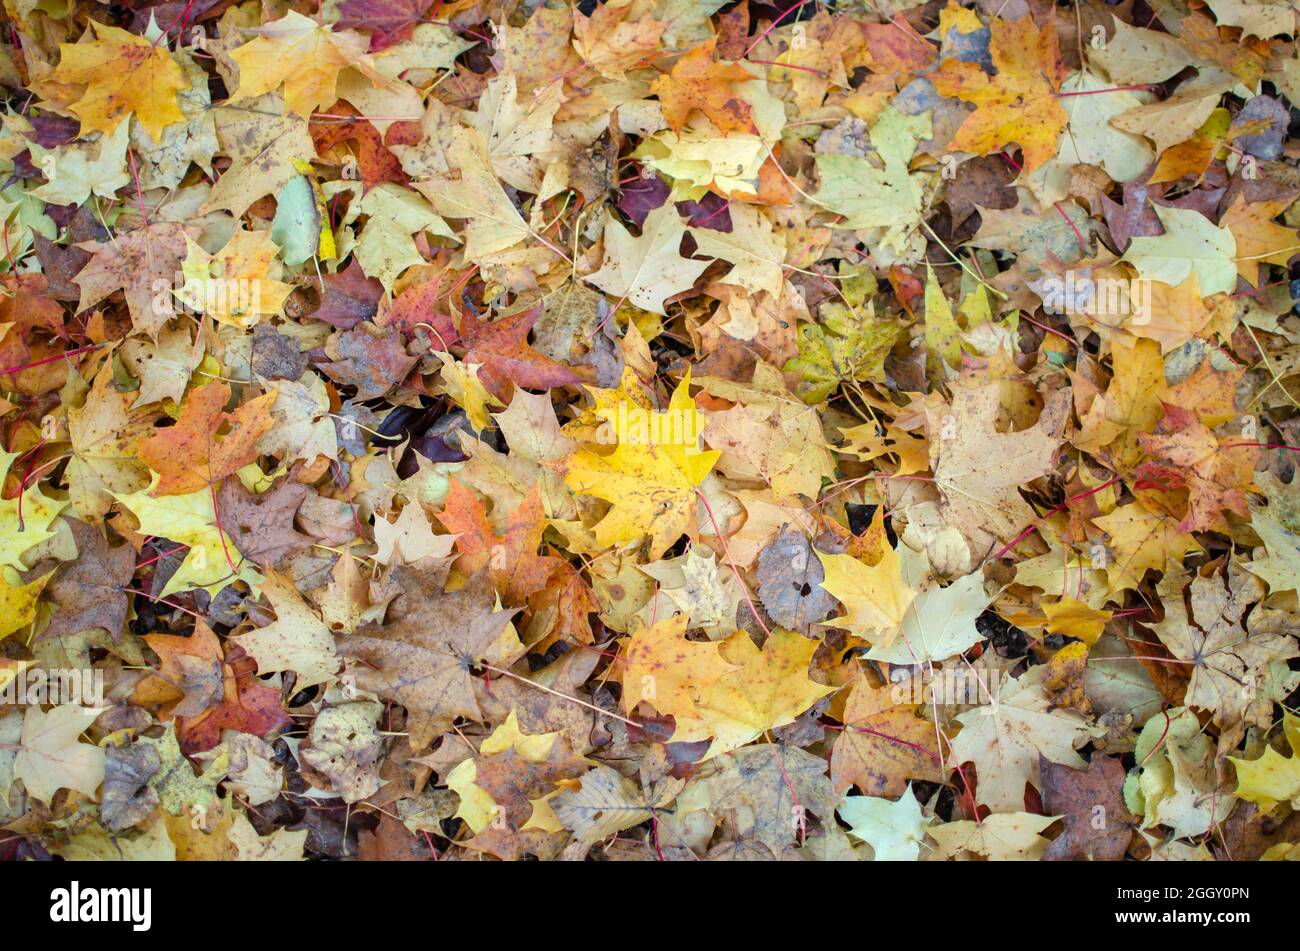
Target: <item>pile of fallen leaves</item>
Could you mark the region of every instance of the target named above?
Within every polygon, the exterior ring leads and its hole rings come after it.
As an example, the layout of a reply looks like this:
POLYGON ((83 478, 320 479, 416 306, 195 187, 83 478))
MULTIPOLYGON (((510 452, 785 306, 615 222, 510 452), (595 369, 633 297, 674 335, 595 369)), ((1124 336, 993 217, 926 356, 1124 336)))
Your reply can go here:
POLYGON ((0 60, 0 375, 0 855, 7 858, 1130 859, 1300 858, 1300 602, 1300 334, 1287 267, 1300 250, 1300 145, 1288 136, 1300 90, 1296 5, 1278 0, 1027 0, 726 3, 721 0, 264 0, 5 0, 0 60))

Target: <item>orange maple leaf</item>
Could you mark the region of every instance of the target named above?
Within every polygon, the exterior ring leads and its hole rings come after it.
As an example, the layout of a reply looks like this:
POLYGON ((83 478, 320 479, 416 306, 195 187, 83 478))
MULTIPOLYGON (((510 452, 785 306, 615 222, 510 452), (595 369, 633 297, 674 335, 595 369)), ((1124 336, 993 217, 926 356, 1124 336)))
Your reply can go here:
POLYGON ((680 133, 692 109, 700 110, 720 131, 748 131, 751 126, 751 106, 734 92, 730 83, 751 81, 754 77, 739 64, 724 64, 713 59, 717 39, 710 39, 678 59, 669 73, 657 77, 650 90, 659 96, 664 118, 673 130, 680 133))
POLYGON ((560 563, 559 559, 537 554, 547 522, 542 510, 539 487, 535 485, 519 506, 509 517, 504 535, 497 535, 489 521, 484 505, 474 492, 451 479, 444 510, 438 517, 447 530, 460 534, 455 543, 460 556, 456 566, 469 576, 486 568, 494 587, 510 604, 522 604, 530 594, 544 589, 551 574, 560 563))
POLYGON ((265 394, 228 413, 223 409, 230 396, 230 388, 225 383, 211 382, 192 391, 185 402, 180 419, 175 425, 140 438, 137 444, 140 460, 161 476, 153 494, 159 496, 192 493, 213 485, 255 459, 257 440, 274 424, 269 410, 276 397, 276 392, 265 394))

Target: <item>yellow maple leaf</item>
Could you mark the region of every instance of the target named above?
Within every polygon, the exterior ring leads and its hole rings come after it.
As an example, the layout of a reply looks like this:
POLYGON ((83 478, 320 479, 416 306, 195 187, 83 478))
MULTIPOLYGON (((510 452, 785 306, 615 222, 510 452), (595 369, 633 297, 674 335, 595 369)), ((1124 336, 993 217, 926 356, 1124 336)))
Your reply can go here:
POLYGON ((1127 340, 1120 338, 1112 342, 1113 377, 1105 394, 1095 399, 1085 414, 1081 413, 1080 435, 1074 442, 1078 448, 1096 455, 1109 446, 1109 457, 1121 474, 1131 472, 1144 458, 1137 439, 1139 433, 1152 431, 1163 414, 1161 400, 1167 393, 1161 349, 1154 340, 1127 340))
POLYGON ((1180 563, 1186 553, 1201 550, 1193 535, 1181 530, 1176 519, 1152 512, 1135 502, 1118 507, 1107 515, 1092 519, 1094 524, 1106 534, 1104 549, 1110 553, 1099 566, 1105 569, 1109 585, 1116 591, 1138 587, 1148 569, 1163 571, 1170 560, 1180 563))
MULTIPOLYGON (((25 583, 17 571, 7 566, 0 566, 0 640, 29 624, 35 619, 38 600, 41 593, 52 572, 25 583)), ((0 689, 4 686, 3 679, 0 679, 0 689)))
POLYGON ((276 257, 279 249, 267 230, 249 232, 240 230, 234 233, 224 247, 215 254, 210 254, 187 236, 188 253, 182 265, 185 282, 182 288, 174 292, 177 298, 196 311, 210 314, 216 320, 245 330, 259 322, 264 315, 274 315, 280 312, 294 286, 275 279, 281 269, 276 257))
POLYGON ((886 545, 881 558, 874 565, 868 565, 849 554, 830 554, 816 552, 826 574, 820 585, 843 604, 847 614, 823 623, 848 630, 884 647, 892 643, 917 592, 904 582, 900 569, 901 562, 897 551, 886 545))
POLYGON ((1077 637, 1089 645, 1095 644, 1102 634, 1105 625, 1112 615, 1110 610, 1095 610, 1071 597, 1065 597, 1056 602, 1044 605, 1043 610, 1047 620, 1046 629, 1051 633, 1077 637))
POLYGON ((1280 802, 1291 801, 1294 805, 1300 802, 1300 718, 1287 711, 1284 715, 1284 731, 1291 750, 1291 756, 1284 757, 1271 747, 1266 747, 1263 755, 1253 761, 1229 756, 1235 767, 1237 780, 1236 795, 1240 798, 1257 804, 1265 814, 1280 802))
POLYGON ((273 92, 283 86, 286 109, 307 118, 315 110, 332 104, 338 99, 337 85, 340 72, 354 65, 377 86, 384 84, 383 77, 374 70, 366 53, 368 43, 365 37, 353 30, 336 30, 292 10, 285 16, 253 31, 259 35, 230 53, 231 57, 240 67, 239 84, 230 100, 235 101, 273 92))
POLYGON ((699 716, 690 692, 714 682, 732 667, 720 655, 720 645, 715 642, 687 640, 685 636, 687 618, 686 614, 677 614, 637 631, 627 645, 623 670, 623 697, 625 708, 630 712, 644 699, 661 714, 680 718, 699 716))
POLYGON ((449 353, 434 350, 433 354, 442 362, 441 383, 437 391, 448 396, 464 410, 469 421, 475 432, 481 432, 491 424, 489 405, 503 405, 484 386, 478 375, 479 364, 461 362, 449 353))
POLYGON ((734 267, 721 279, 723 283, 743 287, 751 293, 766 291, 775 298, 779 297, 784 280, 785 243, 781 234, 773 230, 772 222, 751 206, 738 204, 730 209, 732 228, 728 233, 705 228, 691 228, 690 233, 695 240, 699 255, 719 258, 730 262, 734 267))
POLYGON ((1079 638, 1090 646, 1097 642, 1113 612, 1095 609, 1073 597, 1065 596, 1054 602, 1041 604, 1041 615, 1033 612, 1020 612, 1010 616, 1006 619, 1020 627, 1044 628, 1047 632, 1079 638))
POLYGON ((768 154, 768 144, 760 136, 747 133, 733 133, 723 136, 708 122, 689 124, 680 134, 665 130, 643 140, 631 156, 673 180, 672 200, 698 200, 712 187, 731 195, 753 196, 758 194, 760 170, 768 154))
POLYGON ((61 44, 61 61, 54 73, 54 79, 61 83, 86 86, 84 93, 69 109, 81 120, 81 136, 95 131, 110 134, 133 112, 154 142, 160 142, 166 126, 186 120, 177 102, 177 94, 189 88, 190 84, 164 42, 152 43, 125 30, 91 21, 97 39, 73 44, 61 44))
POLYGON ((1244 564, 1248 570, 1267 584, 1271 593, 1300 590, 1300 550, 1297 546, 1296 536, 1272 514, 1270 508, 1252 508, 1251 528, 1264 544, 1266 554, 1244 564))
POLYGON ((771 729, 788 724, 836 688, 813 681, 808 675, 809 665, 820 642, 778 628, 774 628, 760 651, 746 632, 738 631, 721 644, 723 660, 739 668, 722 676, 710 685, 695 689, 693 698, 699 714, 699 721, 680 718, 674 741, 696 741, 712 736, 713 741, 705 755, 706 759, 737 749, 771 729))
POLYGON ((1041 31, 1029 15, 1017 20, 991 19, 990 53, 997 74, 991 78, 975 63, 950 58, 929 77, 941 96, 954 96, 977 106, 950 142, 951 149, 986 155, 1014 142, 1022 147, 1024 171, 1031 172, 1055 156, 1059 138, 1069 118, 1055 95, 1067 73, 1061 59, 1055 26, 1051 20, 1041 31))
POLYGON ((702 428, 689 388, 689 372, 674 392, 667 413, 648 412, 632 407, 645 415, 643 431, 648 438, 640 439, 632 429, 632 409, 623 410, 627 420, 621 426, 618 445, 613 453, 602 454, 585 447, 572 456, 564 479, 573 491, 593 495, 612 503, 612 508, 595 527, 597 543, 603 546, 633 542, 649 534, 651 558, 657 558, 684 533, 692 531, 697 489, 721 453, 698 449, 698 435, 702 428))

